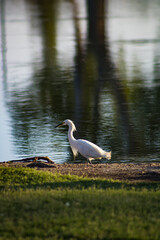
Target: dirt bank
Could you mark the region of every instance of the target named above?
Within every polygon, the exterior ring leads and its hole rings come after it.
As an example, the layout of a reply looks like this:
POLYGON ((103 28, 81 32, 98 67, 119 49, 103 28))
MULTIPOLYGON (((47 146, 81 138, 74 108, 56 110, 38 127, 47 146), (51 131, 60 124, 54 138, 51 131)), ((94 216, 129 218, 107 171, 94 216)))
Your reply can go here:
POLYGON ((39 170, 49 171, 55 173, 57 172, 63 174, 70 174, 74 175, 92 177, 96 178, 98 177, 102 178, 120 180, 136 182, 138 181, 153 182, 160 182, 160 163, 143 163, 137 164, 119 163, 91 164, 84 163, 82 164, 77 163, 75 164, 66 164, 68 163, 63 164, 47 163, 45 162, 40 161, 36 162, 22 162, 4 163, 0 163, 0 166, 11 167, 26 167, 35 168, 39 170))

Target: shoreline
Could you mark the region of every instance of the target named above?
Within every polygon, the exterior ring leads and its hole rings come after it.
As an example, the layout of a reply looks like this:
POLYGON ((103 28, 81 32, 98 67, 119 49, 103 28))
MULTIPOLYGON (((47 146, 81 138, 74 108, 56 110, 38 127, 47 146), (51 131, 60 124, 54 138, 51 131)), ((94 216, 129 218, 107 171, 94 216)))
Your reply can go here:
POLYGON ((0 162, 0 167, 25 167, 34 168, 38 170, 49 171, 53 173, 59 173, 65 175, 69 174, 71 175, 75 175, 84 177, 97 178, 110 179, 123 181, 134 182, 160 182, 160 163, 155 162, 153 163, 98 163, 96 164, 78 163, 71 164, 67 163, 59 164, 41 161, 20 162, 16 161, 18 162, 0 162))

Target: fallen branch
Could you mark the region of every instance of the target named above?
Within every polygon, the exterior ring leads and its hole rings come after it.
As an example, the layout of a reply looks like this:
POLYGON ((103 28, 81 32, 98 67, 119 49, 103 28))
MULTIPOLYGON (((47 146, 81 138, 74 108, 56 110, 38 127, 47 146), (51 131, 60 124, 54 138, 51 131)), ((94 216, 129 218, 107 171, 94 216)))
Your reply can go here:
POLYGON ((26 158, 18 160, 13 160, 7 161, 11 163, 14 162, 32 162, 30 161, 37 162, 39 160, 44 160, 48 162, 49 163, 54 163, 54 161, 52 161, 49 157, 45 156, 36 156, 34 157, 26 158))

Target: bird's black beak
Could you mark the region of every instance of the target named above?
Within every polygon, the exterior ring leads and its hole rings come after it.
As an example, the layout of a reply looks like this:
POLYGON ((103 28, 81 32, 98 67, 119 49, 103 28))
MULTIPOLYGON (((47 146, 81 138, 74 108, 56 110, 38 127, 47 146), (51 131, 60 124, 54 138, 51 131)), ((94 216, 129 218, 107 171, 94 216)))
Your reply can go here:
POLYGON ((56 128, 64 125, 64 122, 61 123, 54 127, 56 128))

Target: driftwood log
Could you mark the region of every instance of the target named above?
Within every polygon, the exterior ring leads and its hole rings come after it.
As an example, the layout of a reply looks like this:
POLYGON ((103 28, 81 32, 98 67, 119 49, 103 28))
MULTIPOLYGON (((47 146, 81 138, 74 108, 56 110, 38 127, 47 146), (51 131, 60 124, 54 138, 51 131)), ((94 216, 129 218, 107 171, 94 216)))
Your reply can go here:
POLYGON ((54 161, 52 161, 49 157, 45 156, 36 156, 34 157, 26 158, 18 160, 13 160, 7 161, 11 163, 16 162, 33 162, 31 161, 36 162, 39 160, 44 160, 48 162, 49 163, 53 163, 54 165, 54 161))

